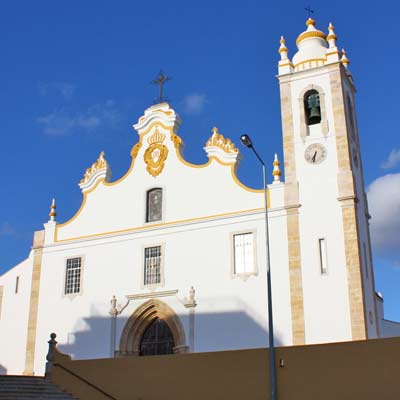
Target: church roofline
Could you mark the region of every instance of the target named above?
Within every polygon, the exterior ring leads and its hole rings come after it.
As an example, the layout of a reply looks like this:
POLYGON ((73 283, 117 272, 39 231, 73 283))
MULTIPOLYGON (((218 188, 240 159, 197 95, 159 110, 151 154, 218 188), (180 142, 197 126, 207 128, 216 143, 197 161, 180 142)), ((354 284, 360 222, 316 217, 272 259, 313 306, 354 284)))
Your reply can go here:
MULTIPOLYGON (((214 151, 207 150, 212 148, 209 145, 212 136, 206 144, 205 150, 208 154, 208 159, 206 163, 200 164, 194 164, 188 161, 183 157, 182 150, 184 145, 182 139, 176 132, 182 121, 168 103, 161 103, 152 106, 145 110, 145 114, 139 118, 138 123, 133 126, 138 131, 139 139, 133 146, 131 150, 131 154, 132 160, 130 166, 124 175, 115 181, 108 181, 109 175, 99 177, 93 185, 83 192, 83 198, 80 207, 72 217, 63 223, 57 224, 55 232, 55 240, 57 242, 58 230, 70 224, 76 220, 82 212, 86 204, 88 195, 96 190, 101 185, 108 187, 115 186, 119 184, 129 177, 133 173, 135 164, 144 141, 145 136, 150 133, 155 126, 162 128, 169 133, 169 138, 173 144, 177 159, 184 165, 191 168, 198 169, 205 168, 211 165, 214 161, 224 167, 230 167, 231 176, 235 184, 244 190, 253 193, 262 194, 264 189, 256 189, 249 187, 240 181, 236 173, 237 168, 240 157, 240 153, 229 139, 222 137, 224 142, 220 150, 229 145, 229 149, 225 149, 225 153, 234 152, 235 158, 227 156, 223 157, 214 151)), ((215 128, 213 131, 215 136, 215 128)))

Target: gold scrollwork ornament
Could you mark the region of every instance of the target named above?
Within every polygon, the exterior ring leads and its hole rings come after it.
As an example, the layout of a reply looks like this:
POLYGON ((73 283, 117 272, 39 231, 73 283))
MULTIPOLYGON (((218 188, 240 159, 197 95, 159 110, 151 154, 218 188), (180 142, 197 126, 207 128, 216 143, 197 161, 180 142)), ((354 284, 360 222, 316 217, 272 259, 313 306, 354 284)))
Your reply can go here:
POLYGON ((146 167, 147 171, 154 177, 155 177, 161 173, 164 167, 166 159, 168 155, 168 148, 164 145, 160 143, 152 143, 146 150, 144 154, 144 160, 147 166, 146 167))

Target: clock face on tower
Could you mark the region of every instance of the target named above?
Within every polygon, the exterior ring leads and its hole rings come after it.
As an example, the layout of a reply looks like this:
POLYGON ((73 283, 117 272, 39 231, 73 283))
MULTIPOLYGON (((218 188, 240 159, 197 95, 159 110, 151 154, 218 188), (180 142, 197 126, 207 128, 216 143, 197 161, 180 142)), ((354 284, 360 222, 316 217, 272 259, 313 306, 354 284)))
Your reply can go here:
POLYGON ((313 164, 319 164, 323 162, 326 159, 327 155, 327 150, 323 145, 319 143, 315 143, 308 146, 305 151, 305 160, 310 163, 313 164))

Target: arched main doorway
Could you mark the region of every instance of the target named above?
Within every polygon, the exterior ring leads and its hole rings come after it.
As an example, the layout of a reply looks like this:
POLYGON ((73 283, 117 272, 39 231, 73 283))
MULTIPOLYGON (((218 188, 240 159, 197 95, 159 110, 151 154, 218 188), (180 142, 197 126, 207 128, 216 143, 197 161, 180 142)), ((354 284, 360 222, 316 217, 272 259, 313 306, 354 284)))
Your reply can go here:
POLYGON ((156 355, 169 354, 173 354, 173 350, 175 346, 173 335, 167 323, 160 318, 156 318, 154 321, 149 324, 142 336, 140 347, 140 356, 156 355))
POLYGON ((120 347, 117 353, 120 356, 168 354, 175 353, 184 353, 188 351, 188 347, 186 343, 185 333, 179 316, 165 303, 159 300, 153 299, 144 303, 136 309, 126 323, 120 338, 120 347))

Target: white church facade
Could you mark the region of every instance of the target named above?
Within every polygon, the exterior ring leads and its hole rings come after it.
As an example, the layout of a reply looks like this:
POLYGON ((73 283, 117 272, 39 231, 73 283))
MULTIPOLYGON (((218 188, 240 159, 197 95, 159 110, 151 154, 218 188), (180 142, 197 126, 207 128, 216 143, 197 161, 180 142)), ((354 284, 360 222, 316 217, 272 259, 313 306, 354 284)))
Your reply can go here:
MULTIPOLYGON (((50 218, 42 230, 34 233, 33 247, 28 258, 0 277, 0 367, 7 374, 43 375, 49 333, 56 332, 60 350, 79 358, 98 358, 240 349, 268 346, 264 201, 264 191, 246 187, 235 175, 241 156, 237 147, 215 128, 204 148, 209 160, 205 165, 193 165, 184 159, 182 141, 179 135, 180 117, 167 102, 149 107, 134 126, 139 138, 131 150, 132 165, 122 178, 112 182, 110 168, 103 152, 87 171, 79 185, 83 194, 82 206, 71 219, 62 223, 57 222, 55 201, 51 207, 50 218)), ((314 20, 308 19, 306 31, 297 38, 298 51, 290 61, 283 37, 281 41, 278 79, 280 87, 285 180, 281 179, 280 163, 275 157, 272 183, 268 185, 268 199, 273 305, 276 345, 283 346, 369 339, 385 336, 381 298, 375 292, 369 226, 369 215, 364 185, 355 107, 355 90, 345 52, 337 49, 333 25, 329 26, 327 35, 316 28, 314 20)))

